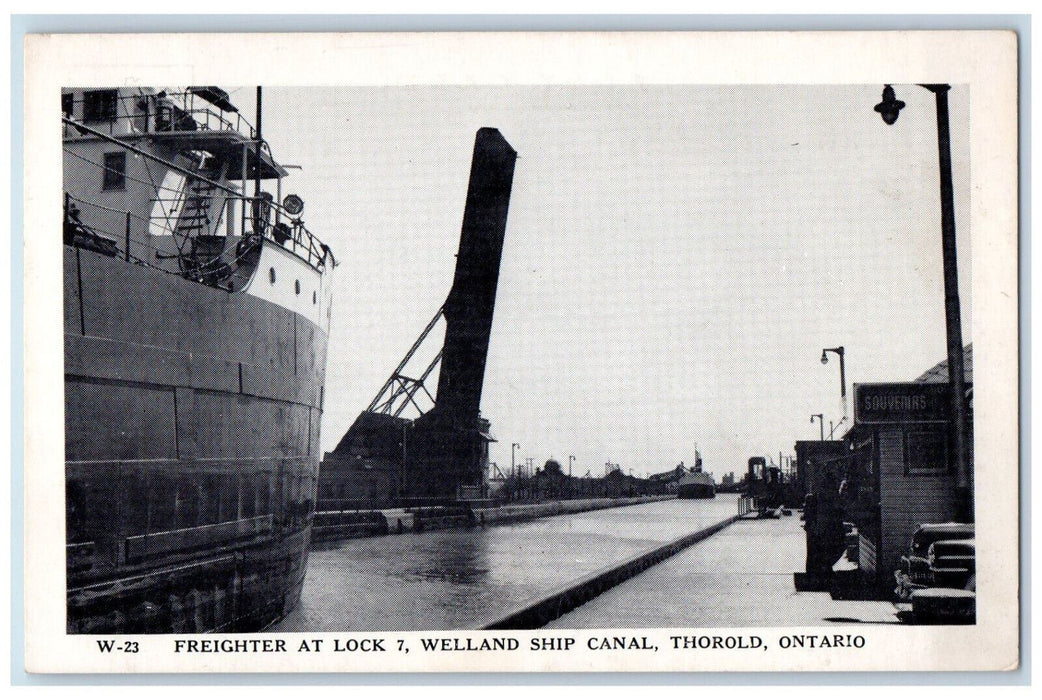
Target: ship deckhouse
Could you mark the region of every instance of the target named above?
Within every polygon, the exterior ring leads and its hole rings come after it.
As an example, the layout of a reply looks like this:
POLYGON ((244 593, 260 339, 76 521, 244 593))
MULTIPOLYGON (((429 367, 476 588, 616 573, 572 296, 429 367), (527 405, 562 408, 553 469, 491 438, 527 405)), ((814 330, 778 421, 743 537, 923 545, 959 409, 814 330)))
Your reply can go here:
POLYGON ((258 128, 246 121, 224 90, 209 85, 167 91, 148 88, 87 88, 62 90, 64 154, 65 238, 69 243, 152 267, 234 293, 243 292, 291 309, 328 331, 333 258, 328 248, 307 230, 300 216, 304 202, 292 194, 283 203, 283 179, 288 173, 273 157, 258 128))

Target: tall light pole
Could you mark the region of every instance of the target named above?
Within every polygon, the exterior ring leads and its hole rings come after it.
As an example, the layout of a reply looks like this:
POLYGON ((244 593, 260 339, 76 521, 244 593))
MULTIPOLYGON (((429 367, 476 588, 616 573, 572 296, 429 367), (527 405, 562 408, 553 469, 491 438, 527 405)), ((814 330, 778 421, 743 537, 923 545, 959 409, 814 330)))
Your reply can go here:
POLYGON ((812 414, 810 420, 812 425, 816 417, 819 423, 820 435, 820 440, 824 442, 823 419, 823 414, 812 414))
POLYGON ((510 491, 511 497, 511 501, 515 500, 517 495, 517 480, 515 476, 516 461, 515 460, 515 450, 520 448, 520 443, 512 443, 511 448, 511 487, 510 491))
MULTIPOLYGON (((949 125, 948 84, 920 84, 935 95, 939 161, 942 249, 951 419, 956 466, 956 487, 960 511, 957 518, 973 522, 972 476, 968 458, 968 415, 966 402, 961 325, 961 311, 958 286, 953 184, 951 166, 951 151, 949 125)), ((874 107, 888 126, 895 123, 905 103, 897 99, 892 86, 885 85, 882 95, 882 101, 874 107)))
POLYGON ((840 364, 841 398, 843 411, 843 418, 847 418, 847 407, 845 381, 845 350, 843 346, 839 346, 835 348, 824 348, 820 360, 823 365, 828 364, 828 357, 827 353, 834 353, 838 355, 840 364))
POLYGON ((568 496, 570 499, 572 492, 572 464, 576 458, 574 455, 569 455, 568 483, 568 496))
POLYGON ((402 423, 402 470, 401 477, 402 481, 401 492, 401 496, 404 498, 407 492, 407 439, 407 423, 402 423))

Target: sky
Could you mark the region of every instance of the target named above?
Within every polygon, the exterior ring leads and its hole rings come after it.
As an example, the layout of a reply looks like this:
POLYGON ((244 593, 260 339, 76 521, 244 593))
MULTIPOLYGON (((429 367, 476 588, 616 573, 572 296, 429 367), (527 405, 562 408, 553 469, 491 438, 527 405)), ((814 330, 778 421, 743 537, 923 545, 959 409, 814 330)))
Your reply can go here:
MULTIPOLYGON (((906 106, 896 124, 887 127, 874 110, 883 85, 716 86, 264 87, 263 128, 276 158, 295 167, 282 188, 305 199, 304 221, 337 255, 322 434, 322 451, 330 451, 369 403, 446 297, 453 276, 475 132, 495 126, 518 152, 482 401, 482 414, 492 422, 491 460, 507 471, 514 442, 517 461, 574 460, 573 473, 601 475, 609 461, 639 476, 693 463, 696 445, 708 472, 742 474, 749 456, 792 455, 795 440, 818 439, 819 427, 809 416, 824 413, 825 430, 842 418, 838 361, 819 362, 823 347, 845 346, 849 421, 855 382, 910 381, 946 356, 934 95, 916 85, 894 85, 906 106)), ((956 85, 949 94, 964 343, 973 341, 970 289, 968 89, 956 85)), ((245 87, 232 93, 245 116, 253 116, 254 90, 245 87)), ((418 364, 438 350, 443 336, 438 328, 418 364)))

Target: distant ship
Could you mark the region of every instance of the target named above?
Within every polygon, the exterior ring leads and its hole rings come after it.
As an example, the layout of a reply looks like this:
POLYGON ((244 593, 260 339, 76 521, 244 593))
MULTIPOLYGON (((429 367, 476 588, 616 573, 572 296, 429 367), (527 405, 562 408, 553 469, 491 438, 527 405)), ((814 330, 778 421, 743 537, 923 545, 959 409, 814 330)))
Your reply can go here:
POLYGON ((678 499, 698 499, 715 498, 715 482, 711 475, 701 471, 701 460, 699 459, 693 470, 680 478, 677 487, 678 499))
POLYGON ((275 161, 261 133, 261 90, 257 88, 257 125, 247 123, 226 91, 210 85, 167 90, 144 88, 63 89, 65 425, 68 633, 158 633, 257 631, 281 618, 297 603, 304 577, 314 508, 327 341, 331 309, 332 251, 303 226, 301 198, 281 193, 286 169, 275 161))

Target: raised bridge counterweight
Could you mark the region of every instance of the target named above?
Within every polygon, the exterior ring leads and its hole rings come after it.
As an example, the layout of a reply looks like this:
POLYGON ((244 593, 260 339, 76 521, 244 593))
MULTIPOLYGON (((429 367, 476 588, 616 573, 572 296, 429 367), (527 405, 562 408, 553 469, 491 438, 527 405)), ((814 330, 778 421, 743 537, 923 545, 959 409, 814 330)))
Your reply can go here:
POLYGON ((484 128, 477 133, 453 285, 445 302, 444 311, 447 324, 436 404, 432 412, 437 412, 458 427, 472 427, 477 420, 494 309, 516 153, 496 129, 484 128))

